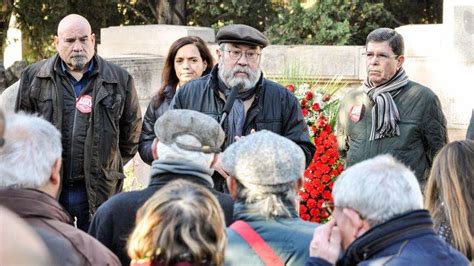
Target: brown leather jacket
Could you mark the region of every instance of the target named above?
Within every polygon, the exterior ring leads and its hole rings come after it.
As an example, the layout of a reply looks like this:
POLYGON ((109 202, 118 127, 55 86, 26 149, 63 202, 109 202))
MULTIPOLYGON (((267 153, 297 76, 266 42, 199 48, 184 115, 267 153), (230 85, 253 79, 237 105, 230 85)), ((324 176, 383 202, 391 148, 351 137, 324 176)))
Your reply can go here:
POLYGON ((57 201, 49 195, 41 191, 33 189, 6 188, 0 190, 0 202, 6 207, 14 212, 21 217, 34 228, 40 228, 65 239, 71 243, 81 261, 80 265, 120 265, 118 258, 109 250, 98 241, 86 233, 72 226, 72 222, 71 218, 57 201))

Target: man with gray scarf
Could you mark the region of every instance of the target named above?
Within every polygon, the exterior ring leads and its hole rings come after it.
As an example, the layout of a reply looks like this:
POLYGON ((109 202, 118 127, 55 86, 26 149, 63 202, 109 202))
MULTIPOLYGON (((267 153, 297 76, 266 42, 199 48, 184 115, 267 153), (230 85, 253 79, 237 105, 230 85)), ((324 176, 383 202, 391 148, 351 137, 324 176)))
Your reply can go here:
POLYGON ((137 210, 156 192, 170 182, 179 179, 184 179, 208 188, 217 198, 223 210, 227 225, 232 222, 233 208, 233 200, 229 195, 218 192, 213 189, 212 172, 211 165, 215 160, 225 137, 223 130, 214 119, 204 114, 190 110, 170 110, 160 117, 155 124, 154 129, 156 136, 156 140, 153 144, 152 149, 154 160, 151 167, 151 178, 148 186, 145 190, 121 193, 111 198, 99 207, 90 225, 89 234, 95 237, 118 256, 123 265, 130 265, 130 259, 126 252, 126 241, 133 229, 137 210))
MULTIPOLYGON (((310 164, 315 148, 309 137, 309 133, 298 101, 294 95, 281 85, 264 78, 260 66, 262 51, 269 43, 265 35, 256 29, 246 25, 236 24, 223 27, 216 34, 216 40, 219 45, 217 52, 218 58, 218 63, 207 76, 189 82, 177 91, 170 105, 170 109, 192 109, 206 114, 221 122, 226 135, 224 149, 241 136, 247 135, 252 132, 266 129, 292 140, 304 151, 306 165, 310 164), (237 90, 237 95, 226 117, 224 116, 225 107, 232 102, 231 92, 237 90)), ((224 190, 225 184, 224 178, 213 176, 217 189, 224 190)), ((224 172, 218 171, 225 176, 224 172)))
POLYGON ((364 54, 366 58, 367 76, 362 88, 350 91, 341 101, 337 129, 338 142, 340 154, 345 159, 347 167, 377 155, 389 153, 413 170, 421 186, 425 183, 435 155, 447 142, 447 133, 446 122, 439 99, 429 88, 410 80, 402 66, 405 60, 403 37, 393 29, 385 28, 379 28, 369 34, 366 41, 366 50, 364 54))
POLYGON ((298 192, 303 184, 304 162, 304 153, 295 143, 266 129, 247 136, 233 144, 223 153, 222 160, 223 167, 230 175, 227 181, 231 196, 236 200, 234 207, 234 223, 227 229, 228 243, 225 254, 225 265, 303 265, 309 254, 307 248, 311 240, 313 231, 318 224, 304 221, 298 217, 299 204, 298 199, 298 192))

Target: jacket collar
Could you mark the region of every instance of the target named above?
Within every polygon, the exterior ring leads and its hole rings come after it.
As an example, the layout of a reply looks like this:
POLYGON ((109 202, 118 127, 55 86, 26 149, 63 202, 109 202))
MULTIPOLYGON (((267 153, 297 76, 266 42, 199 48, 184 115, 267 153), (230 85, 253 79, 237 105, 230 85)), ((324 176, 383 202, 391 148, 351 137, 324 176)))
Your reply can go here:
POLYGON ((375 226, 353 242, 348 248, 343 259, 342 265, 354 265, 360 262, 368 259, 392 245, 415 237, 420 235, 429 234, 435 234, 431 217, 427 210, 415 210, 395 217, 384 223, 375 226))
POLYGON ((27 218, 48 219, 60 221, 65 223, 72 224, 72 219, 58 202, 58 201, 49 195, 39 190, 34 189, 12 188, 0 189, 0 202, 5 206, 23 218, 27 218))
POLYGON ((211 184, 199 177, 191 175, 185 175, 170 173, 166 173, 168 174, 160 174, 151 176, 150 182, 149 183, 149 187, 161 187, 167 184, 172 181, 180 179, 186 180, 194 183, 197 184, 205 186, 209 188, 212 188, 211 184))
POLYGON ((289 201, 284 201, 285 206, 290 210, 291 217, 281 217, 269 218, 265 217, 261 214, 259 209, 251 204, 246 203, 242 200, 239 200, 234 203, 234 220, 243 220, 248 222, 255 221, 263 221, 283 219, 297 219, 299 218, 295 208, 289 201))

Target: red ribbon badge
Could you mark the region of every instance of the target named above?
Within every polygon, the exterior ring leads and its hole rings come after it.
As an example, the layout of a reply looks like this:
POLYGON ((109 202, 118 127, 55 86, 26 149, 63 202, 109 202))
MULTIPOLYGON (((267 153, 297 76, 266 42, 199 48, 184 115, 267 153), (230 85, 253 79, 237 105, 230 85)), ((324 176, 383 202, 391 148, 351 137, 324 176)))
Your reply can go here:
POLYGON ((82 113, 88 114, 89 113, 92 111, 92 97, 89 95, 83 95, 77 99, 76 102, 76 108, 82 113))
POLYGON ((361 118, 365 108, 363 104, 359 105, 356 105, 351 107, 349 116, 352 122, 357 123, 361 118))

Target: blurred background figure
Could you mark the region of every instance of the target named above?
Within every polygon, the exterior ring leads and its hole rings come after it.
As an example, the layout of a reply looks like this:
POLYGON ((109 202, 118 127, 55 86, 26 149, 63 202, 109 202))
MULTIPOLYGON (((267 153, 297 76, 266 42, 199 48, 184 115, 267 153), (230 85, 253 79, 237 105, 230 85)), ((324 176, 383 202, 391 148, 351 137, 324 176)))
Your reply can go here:
POLYGON ((211 192, 203 187, 184 180, 178 180, 170 183, 154 194, 137 213, 136 226, 131 235, 128 244, 128 252, 132 261, 131 265, 215 265, 219 266, 224 264, 224 254, 226 242, 225 224, 222 210, 217 200, 211 192))
POLYGON ((205 43, 201 38, 194 36, 188 36, 176 40, 171 46, 165 61, 162 76, 162 84, 158 91, 153 97, 148 107, 144 117, 139 146, 139 154, 144 162, 151 165, 153 159, 151 146, 155 137, 153 128, 156 121, 162 114, 168 110, 171 101, 177 89, 181 87, 187 82, 191 80, 209 74, 214 64, 214 60, 208 48, 205 43))
POLYGON ((474 231, 474 141, 469 140, 451 142, 447 145, 439 152, 435 158, 427 184, 425 192, 425 206, 431 213, 434 220, 435 228, 440 236, 468 257, 469 260, 473 261, 474 247, 473 241, 474 231))
POLYGON ((229 238, 228 246, 226 250, 226 265, 303 265, 309 255, 307 248, 311 240, 312 234, 317 224, 304 221, 298 217, 297 211, 298 203, 298 190, 302 187, 305 162, 305 156, 302 149, 290 139, 266 130, 262 130, 247 136, 228 147, 224 153, 222 159, 224 170, 230 174, 227 183, 230 193, 235 200, 234 211, 234 219, 236 220, 227 231, 229 238), (267 260, 267 254, 271 254, 272 259, 267 260), (256 241, 259 237, 263 241, 256 241), (268 246, 267 250, 261 246, 268 246))
POLYGON ((0 261, 2 265, 36 265, 41 266, 60 265, 58 264, 54 264, 45 245, 31 227, 15 214, 4 207, 0 206, 0 257, 0 261))

